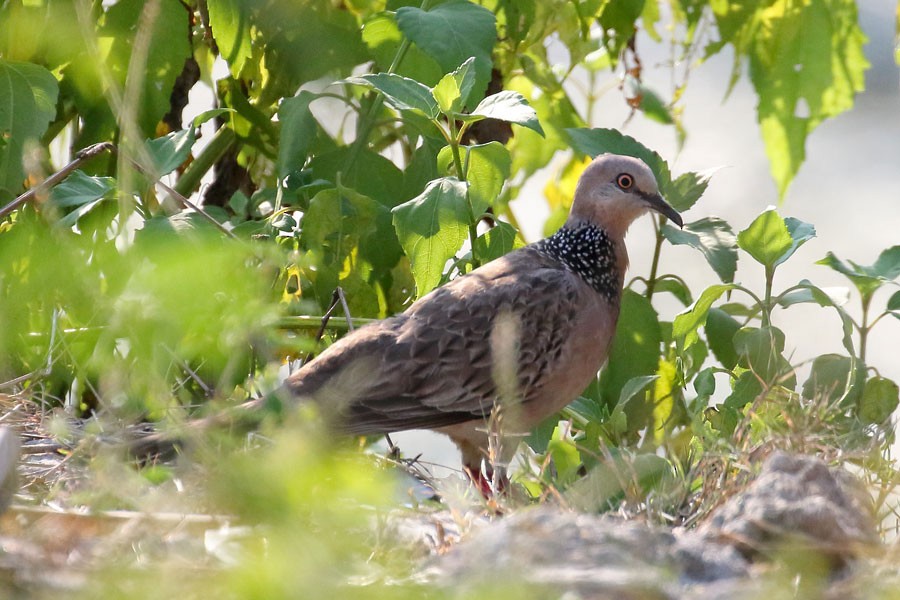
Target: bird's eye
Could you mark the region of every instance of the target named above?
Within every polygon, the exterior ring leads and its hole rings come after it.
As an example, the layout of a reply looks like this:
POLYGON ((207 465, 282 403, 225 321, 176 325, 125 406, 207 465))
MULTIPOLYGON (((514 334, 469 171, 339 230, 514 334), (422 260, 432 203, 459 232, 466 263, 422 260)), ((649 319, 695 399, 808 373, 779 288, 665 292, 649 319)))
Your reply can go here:
POLYGON ((630 189, 633 185, 634 181, 632 176, 624 173, 617 176, 616 181, 617 184, 621 189, 626 190, 630 189))

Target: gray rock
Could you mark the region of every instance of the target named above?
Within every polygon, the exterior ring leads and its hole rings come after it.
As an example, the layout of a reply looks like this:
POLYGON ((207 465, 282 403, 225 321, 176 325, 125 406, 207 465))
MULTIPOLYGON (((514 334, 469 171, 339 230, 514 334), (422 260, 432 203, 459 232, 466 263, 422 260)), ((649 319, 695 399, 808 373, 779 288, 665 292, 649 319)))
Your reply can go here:
POLYGON ((676 532, 642 523, 589 514, 580 514, 549 506, 536 507, 479 527, 444 554, 432 559, 425 578, 434 584, 465 593, 510 584, 523 585, 538 598, 625 599, 667 598, 716 599, 761 597, 772 586, 759 574, 787 565, 787 571, 798 567, 777 553, 787 547, 825 558, 818 574, 823 586, 847 580, 847 563, 879 543, 872 511, 865 492, 854 478, 816 458, 776 453, 766 461, 758 478, 747 489, 728 500, 699 529, 676 532))

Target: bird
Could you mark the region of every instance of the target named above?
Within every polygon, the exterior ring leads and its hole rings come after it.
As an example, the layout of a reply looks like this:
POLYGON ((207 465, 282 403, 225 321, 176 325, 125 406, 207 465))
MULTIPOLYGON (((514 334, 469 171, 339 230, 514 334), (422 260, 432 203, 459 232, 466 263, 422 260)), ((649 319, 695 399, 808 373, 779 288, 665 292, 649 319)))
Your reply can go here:
MULTIPOLYGON (((358 329, 338 340, 285 379, 282 391, 292 400, 316 403, 331 429, 350 436, 386 434, 413 429, 431 429, 448 436, 458 446, 465 471, 480 490, 489 490, 493 474, 487 461, 491 417, 500 414, 501 437, 524 433, 577 398, 605 364, 615 334, 628 259, 624 237, 633 220, 652 210, 683 227, 681 215, 661 197, 653 171, 639 158, 605 153, 590 161, 578 180, 567 220, 555 234, 517 249, 452 280, 415 301, 404 312, 358 329)), ((511 459, 515 446, 501 444, 500 468, 511 459)))

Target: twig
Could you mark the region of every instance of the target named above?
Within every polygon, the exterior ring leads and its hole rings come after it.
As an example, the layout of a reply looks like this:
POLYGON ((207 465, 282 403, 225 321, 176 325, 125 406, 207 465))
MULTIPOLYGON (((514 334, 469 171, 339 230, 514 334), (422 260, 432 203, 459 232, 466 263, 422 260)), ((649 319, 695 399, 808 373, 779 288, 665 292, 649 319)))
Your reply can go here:
POLYGON ((30 189, 5 206, 0 211, 0 220, 25 204, 33 200, 38 194, 45 193, 62 181, 70 174, 86 162, 105 152, 115 152, 115 145, 109 142, 103 142, 88 147, 78 152, 73 160, 58 171, 47 178, 38 185, 30 189))

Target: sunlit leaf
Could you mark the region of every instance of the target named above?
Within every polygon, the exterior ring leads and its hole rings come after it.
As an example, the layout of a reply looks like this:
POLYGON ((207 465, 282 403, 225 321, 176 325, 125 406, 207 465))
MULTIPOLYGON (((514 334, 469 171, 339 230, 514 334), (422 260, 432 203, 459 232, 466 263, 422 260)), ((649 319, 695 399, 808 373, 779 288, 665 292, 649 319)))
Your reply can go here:
POLYGON ((870 66, 863 52, 866 37, 859 27, 856 2, 852 0, 815 0, 799 4, 780 0, 769 6, 761 6, 752 24, 753 34, 745 50, 750 57, 750 78, 759 97, 757 107, 758 117, 772 173, 782 197, 804 160, 806 138, 822 121, 850 109, 853 105, 855 95, 864 89, 864 73, 870 66))
POLYGON ((726 292, 735 288, 734 284, 721 284, 711 286, 705 290, 692 306, 676 316, 673 325, 673 336, 676 340, 683 339, 683 348, 688 348, 698 339, 697 332, 700 326, 706 323, 708 312, 713 303, 717 300, 726 292))
POLYGON ((433 88, 433 96, 440 107, 440 110, 446 114, 458 113, 462 110, 475 82, 474 57, 470 57, 454 71, 445 75, 433 88))
POLYGON ((466 196, 466 183, 451 177, 446 177, 431 182, 419 196, 392 209, 394 226, 403 249, 410 259, 417 286, 417 295, 421 297, 437 286, 441 279, 447 261, 457 253, 468 236, 469 214, 466 196))
POLYGON ((479 103, 477 107, 472 111, 472 115, 504 121, 523 126, 534 131, 544 137, 544 132, 534 110, 523 96, 517 92, 507 90, 489 96, 479 103))
POLYGON ((749 227, 738 234, 737 241, 738 245, 759 263, 769 268, 773 268, 788 259, 799 246, 815 236, 815 230, 811 225, 792 218, 783 219, 773 208, 765 211, 754 220, 749 227))
POLYGON ((241 0, 207 0, 210 28, 220 52, 221 57, 226 61, 233 76, 239 77, 245 63, 252 55, 251 25, 249 5, 241 0))

